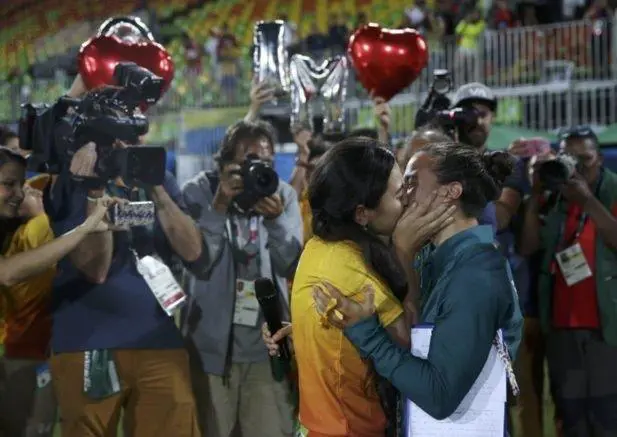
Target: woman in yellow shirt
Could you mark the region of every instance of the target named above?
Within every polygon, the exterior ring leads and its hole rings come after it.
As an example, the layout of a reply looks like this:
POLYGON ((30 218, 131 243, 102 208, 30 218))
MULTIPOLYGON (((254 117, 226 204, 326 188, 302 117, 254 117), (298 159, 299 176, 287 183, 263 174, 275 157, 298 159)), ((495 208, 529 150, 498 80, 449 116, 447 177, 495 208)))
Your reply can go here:
POLYGON ((460 21, 455 30, 458 45, 455 60, 455 67, 456 77, 463 83, 475 80, 476 68, 477 60, 480 55, 481 38, 487 25, 482 18, 481 13, 478 9, 473 9, 464 19, 460 21))
POLYGON ((50 391, 51 386, 46 387, 46 395, 41 388, 43 371, 36 377, 45 361, 48 350, 51 322, 48 312, 48 299, 55 270, 55 263, 72 250, 90 233, 103 229, 100 222, 105 216, 110 199, 100 200, 94 213, 80 226, 69 233, 54 240, 48 219, 43 210, 41 191, 31 187, 44 186, 43 177, 36 178, 31 185, 24 185, 26 161, 20 154, 5 147, 0 147, 0 340, 3 344, 5 354, 0 364, 0 435, 30 435, 33 429, 41 435, 51 435, 56 411, 53 405, 53 395, 50 391))
POLYGON ((409 331, 404 318, 402 304, 407 288, 404 271, 387 245, 403 210, 405 193, 402 174, 393 154, 378 142, 367 138, 350 138, 336 145, 320 159, 309 183, 308 195, 313 217, 313 238, 307 242, 296 271, 291 300, 294 342, 299 377, 300 399, 300 421, 310 437, 335 436, 364 437, 385 437, 387 426, 396 424, 396 393, 381 380, 377 380, 372 370, 339 330, 326 328, 315 310, 312 295, 314 286, 325 281, 341 288, 344 294, 352 298, 358 298, 361 288, 371 286, 375 291, 376 310, 382 323, 402 346, 408 347, 409 331))

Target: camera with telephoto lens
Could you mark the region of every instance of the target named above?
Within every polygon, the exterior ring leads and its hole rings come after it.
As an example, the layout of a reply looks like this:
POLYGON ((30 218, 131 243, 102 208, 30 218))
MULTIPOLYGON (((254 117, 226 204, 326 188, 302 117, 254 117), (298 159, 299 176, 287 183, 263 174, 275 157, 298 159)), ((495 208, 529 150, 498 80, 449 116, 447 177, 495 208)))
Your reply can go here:
POLYGON ((580 165, 576 157, 561 152, 554 160, 545 161, 539 164, 536 170, 538 173, 538 177, 541 184, 546 190, 555 191, 564 184, 578 171, 580 172, 580 165))
POLYGON ((56 174, 69 168, 72 157, 81 147, 90 142, 96 143, 97 159, 95 167, 96 178, 88 178, 94 186, 119 176, 129 185, 159 185, 163 183, 166 166, 166 150, 161 147, 135 147, 117 148, 113 146, 118 140, 130 145, 138 144, 139 137, 148 133, 149 124, 147 119, 138 109, 139 105, 155 103, 162 94, 163 80, 149 71, 133 63, 118 63, 114 71, 115 85, 89 91, 82 99, 62 97, 53 105, 24 105, 20 123, 19 136, 23 148, 31 151, 28 161, 28 168, 33 171, 56 174))
POLYGON ((243 191, 233 199, 233 205, 238 212, 245 214, 250 212, 258 201, 264 198, 275 194, 279 185, 279 177, 269 162, 261 160, 257 155, 249 154, 243 163, 238 173, 242 177, 243 183, 243 191))
POLYGON ((415 121, 415 128, 417 129, 435 119, 437 113, 446 110, 451 106, 451 101, 446 95, 452 91, 453 85, 451 75, 449 71, 445 69, 436 69, 433 73, 433 81, 429 90, 427 97, 416 114, 415 121))

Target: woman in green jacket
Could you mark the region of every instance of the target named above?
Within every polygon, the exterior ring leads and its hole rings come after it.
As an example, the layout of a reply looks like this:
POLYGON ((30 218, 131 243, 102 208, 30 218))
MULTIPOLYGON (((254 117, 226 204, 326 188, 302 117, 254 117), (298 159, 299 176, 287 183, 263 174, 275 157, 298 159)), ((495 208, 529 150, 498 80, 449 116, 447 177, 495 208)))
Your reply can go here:
MULTIPOLYGON (((422 260, 419 272, 420 322, 434 325, 429 356, 425 359, 417 357, 395 344, 373 314, 371 299, 367 298, 362 305, 345 298, 329 285, 325 287, 329 294, 321 290, 316 290, 317 309, 325 315, 331 323, 345 329, 345 335, 359 350, 362 356, 372 360, 378 373, 388 379, 403 394, 435 419, 444 419, 453 413, 467 394, 483 368, 498 330, 502 329, 507 343, 515 350, 520 340, 522 321, 518 302, 506 261, 493 244, 492 227, 478 225, 477 219, 487 203, 500 197, 501 185, 512 169, 511 158, 504 152, 481 153, 464 145, 453 143, 430 144, 414 155, 410 161, 405 175, 412 191, 412 201, 419 202, 436 191, 443 202, 457 206, 453 222, 432 237, 432 252, 422 260)), ((419 248, 397 247, 398 252, 406 254, 410 262, 418 256, 419 248)), ((404 213, 394 234, 394 244, 397 245, 397 233, 412 225, 404 213)))

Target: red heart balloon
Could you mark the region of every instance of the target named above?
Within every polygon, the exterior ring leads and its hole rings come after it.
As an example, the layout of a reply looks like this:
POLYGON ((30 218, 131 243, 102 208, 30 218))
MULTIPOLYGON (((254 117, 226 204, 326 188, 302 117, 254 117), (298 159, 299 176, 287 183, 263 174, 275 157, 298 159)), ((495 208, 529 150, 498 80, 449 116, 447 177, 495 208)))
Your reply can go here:
POLYGON ((371 23, 360 28, 351 36, 348 46, 348 52, 355 70, 357 77, 367 91, 375 97, 379 97, 389 100, 415 81, 428 62, 428 47, 424 38, 416 30, 407 28, 400 30, 383 29, 377 24, 371 23))
POLYGON ((79 52, 78 61, 79 72, 87 88, 91 89, 107 85, 114 85, 113 74, 115 66, 120 62, 133 62, 150 71, 164 80, 163 92, 169 88, 174 74, 174 64, 170 55, 163 46, 153 41, 144 41, 133 43, 127 43, 114 35, 108 36, 101 35, 92 38, 83 44, 79 52))

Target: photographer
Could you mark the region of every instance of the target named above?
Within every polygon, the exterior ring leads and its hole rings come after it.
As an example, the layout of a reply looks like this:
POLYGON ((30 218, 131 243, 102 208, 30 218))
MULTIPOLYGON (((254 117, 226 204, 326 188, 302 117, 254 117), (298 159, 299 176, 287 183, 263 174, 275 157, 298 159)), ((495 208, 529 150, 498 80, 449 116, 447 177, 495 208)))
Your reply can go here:
POLYGON ((55 239, 43 207, 42 192, 24 183, 26 161, 21 155, 7 148, 0 148, 0 241, 2 249, 0 265, 0 336, 5 353, 0 362, 0 435, 15 436, 51 436, 56 418, 56 404, 52 388, 48 381, 49 370, 46 365, 48 356, 51 325, 49 302, 56 262, 66 255, 91 233, 104 230, 106 226, 102 221, 114 199, 103 198, 97 203, 94 214, 70 232, 55 239))
MULTIPOLYGON (((469 83, 460 87, 455 95, 452 107, 468 111, 474 114, 472 118, 476 120, 472 123, 459 125, 455 134, 457 140, 474 147, 481 151, 485 150, 497 107, 497 101, 492 90, 482 83, 469 83)), ((513 173, 505 182, 499 199, 488 204, 483 214, 479 219, 481 224, 491 224, 496 232, 508 228, 521 203, 524 183, 524 167, 518 162, 513 173)))
POLYGON ((278 290, 283 317, 289 317, 289 297, 286 281, 294 269, 302 248, 302 221, 296 191, 288 184, 281 180, 273 195, 265 197, 254 197, 253 207, 240 211, 239 198, 255 192, 257 183, 272 177, 247 177, 251 167, 267 168, 273 157, 275 139, 270 126, 263 122, 240 121, 229 128, 221 145, 217 174, 201 173, 183 187, 184 199, 202 231, 209 257, 189 267, 193 277, 190 284, 191 303, 182 322, 192 353, 192 378, 202 432, 209 437, 230 437, 237 423, 243 435, 257 434, 270 437, 291 437, 293 428, 293 410, 287 381, 275 381, 266 348, 262 342, 260 328, 264 321, 254 292, 254 281, 261 277, 272 278, 278 290))
MULTIPOLYGON (((61 265, 53 290, 53 324, 51 370, 61 412, 63 436, 102 436, 114 433, 118 425, 119 411, 124 408, 125 435, 168 435, 192 437, 199 435, 191 391, 188 361, 182 337, 162 299, 168 288, 179 290, 168 267, 175 255, 187 263, 198 260, 203 254, 200 234, 192 220, 181 210, 184 206, 179 189, 173 177, 167 172, 163 185, 140 188, 126 186, 121 177, 102 182, 96 173, 99 156, 97 145, 91 142, 79 149, 70 162, 70 168, 62 168, 47 199, 55 233, 61 233, 90 216, 98 199, 110 193, 131 201, 153 201, 156 212, 153 225, 131 227, 127 230, 106 231, 86 238, 61 265)), ((121 149, 127 146, 116 140, 109 148, 121 149)), ((83 89, 73 89, 77 96, 83 89)))
POLYGON ((525 255, 543 250, 538 283, 538 311, 543 330, 547 335, 547 357, 551 379, 555 386, 554 398, 563 426, 563 436, 617 435, 617 383, 614 374, 617 364, 617 308, 614 303, 617 285, 617 175, 604 167, 596 135, 589 127, 581 126, 563 132, 560 136, 560 154, 553 160, 541 163, 534 169, 538 176, 525 213, 523 243, 525 255), (545 217, 541 217, 543 192, 548 189, 558 195, 556 204, 548 212, 545 217))

